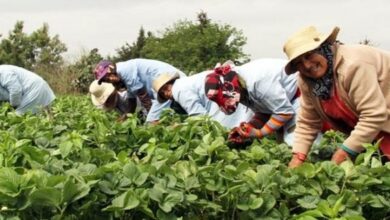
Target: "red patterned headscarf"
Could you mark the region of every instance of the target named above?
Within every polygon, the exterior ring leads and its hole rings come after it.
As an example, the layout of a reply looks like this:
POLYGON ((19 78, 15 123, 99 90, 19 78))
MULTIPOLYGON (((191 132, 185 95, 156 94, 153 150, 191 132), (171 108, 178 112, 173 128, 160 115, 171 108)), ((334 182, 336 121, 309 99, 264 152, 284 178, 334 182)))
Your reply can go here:
POLYGON ((205 93, 208 98, 218 104, 218 105, 225 114, 231 114, 235 112, 240 100, 240 87, 239 78, 236 72, 232 70, 229 65, 224 65, 226 66, 215 67, 214 72, 207 75, 205 82, 205 93))

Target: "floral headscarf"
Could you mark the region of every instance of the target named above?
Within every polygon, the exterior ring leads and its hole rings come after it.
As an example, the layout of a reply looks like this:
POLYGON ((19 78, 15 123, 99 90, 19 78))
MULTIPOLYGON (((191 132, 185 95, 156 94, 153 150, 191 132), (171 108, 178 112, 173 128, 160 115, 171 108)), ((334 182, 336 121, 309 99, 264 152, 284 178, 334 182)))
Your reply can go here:
POLYGON ((312 89, 313 94, 323 100, 326 100, 330 98, 331 94, 331 90, 333 83, 333 53, 331 49, 331 44, 327 42, 324 42, 320 47, 315 50, 315 52, 320 54, 324 56, 327 60, 327 62, 328 68, 326 73, 322 77, 318 79, 314 79, 310 78, 309 79, 313 84, 313 91, 312 89))
POLYGON ((215 68, 213 73, 207 75, 205 82, 205 93, 208 98, 218 104, 218 105, 225 114, 231 114, 235 112, 237 107, 240 100, 240 87, 239 78, 236 72, 232 70, 228 64, 227 66, 223 66, 215 68))

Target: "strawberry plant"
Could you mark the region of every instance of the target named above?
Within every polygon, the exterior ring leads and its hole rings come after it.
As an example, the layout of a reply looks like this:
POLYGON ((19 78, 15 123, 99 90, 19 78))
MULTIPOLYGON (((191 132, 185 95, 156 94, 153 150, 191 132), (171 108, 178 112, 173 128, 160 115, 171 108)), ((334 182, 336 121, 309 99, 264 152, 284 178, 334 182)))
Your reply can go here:
POLYGON ((145 125, 135 116, 131 115, 122 123, 115 122, 117 115, 94 108, 86 96, 71 97, 65 96, 57 99, 52 107, 52 115, 29 115, 17 116, 7 104, 0 106, 0 218, 5 219, 388 219, 390 215, 390 165, 379 157, 377 145, 365 144, 366 151, 352 161, 347 161, 338 166, 328 160, 337 143, 343 142, 344 136, 336 132, 328 132, 322 142, 312 150, 308 161, 296 169, 288 169, 286 165, 291 157, 291 149, 285 144, 278 144, 272 137, 254 141, 245 147, 230 148, 226 140, 229 132, 218 123, 204 116, 186 118, 169 111, 164 112, 160 125, 145 125))

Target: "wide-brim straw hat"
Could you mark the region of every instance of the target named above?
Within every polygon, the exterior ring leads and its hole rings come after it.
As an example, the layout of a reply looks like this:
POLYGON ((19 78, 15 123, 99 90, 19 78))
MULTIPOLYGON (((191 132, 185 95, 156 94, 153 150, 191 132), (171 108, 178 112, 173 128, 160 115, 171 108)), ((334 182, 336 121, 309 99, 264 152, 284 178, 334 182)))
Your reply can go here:
POLYGON ((96 106, 102 106, 107 100, 111 94, 115 91, 115 87, 110 83, 107 83, 103 82, 100 84, 99 85, 98 80, 94 80, 91 84, 89 88, 89 93, 90 91, 92 103, 96 106))
POLYGON ((154 90, 157 94, 157 99, 159 103, 163 103, 163 102, 167 101, 167 100, 160 96, 159 93, 161 88, 167 83, 180 77, 181 76, 177 73, 162 73, 154 80, 153 81, 152 86, 154 90))
POLYGON ((288 75, 298 71, 291 65, 294 59, 305 53, 313 50, 319 47, 323 42, 327 41, 331 43, 335 41, 339 31, 339 27, 334 27, 332 31, 328 34, 324 34, 319 32, 314 26, 310 26, 302 29, 294 34, 288 39, 284 45, 283 49, 287 56, 289 60, 285 67, 285 71, 288 75))

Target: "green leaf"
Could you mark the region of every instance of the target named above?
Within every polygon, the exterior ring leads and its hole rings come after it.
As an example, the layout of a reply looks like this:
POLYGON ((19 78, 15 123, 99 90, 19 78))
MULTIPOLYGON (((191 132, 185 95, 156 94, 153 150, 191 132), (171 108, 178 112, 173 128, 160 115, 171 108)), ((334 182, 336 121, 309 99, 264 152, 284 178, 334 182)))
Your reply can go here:
POLYGON ((72 142, 68 140, 68 141, 63 142, 59 144, 59 149, 61 153, 61 156, 64 158, 66 158, 72 150, 73 144, 72 142))
POLYGON ((250 208, 247 200, 243 200, 245 201, 239 201, 241 202, 236 205, 238 209, 239 209, 243 211, 248 211, 249 209, 250 208))
POLYGON ((336 202, 332 208, 333 213, 335 213, 335 215, 336 215, 342 211, 346 210, 345 209, 345 205, 343 204, 344 200, 344 196, 341 196, 336 202))
POLYGON ((347 178, 356 174, 357 173, 356 169, 354 165, 350 160, 348 160, 344 161, 344 162, 340 164, 340 166, 345 172, 345 177, 347 178))
POLYGON ((168 213, 169 212, 171 212, 172 208, 177 204, 181 203, 183 200, 183 193, 178 191, 174 192, 171 192, 166 196, 162 202, 163 203, 159 203, 159 207, 164 211, 168 213))
POLYGON ((198 198, 198 196, 194 194, 189 194, 185 195, 185 200, 190 201, 196 201, 198 198))
POLYGON ((321 200, 318 204, 317 210, 318 210, 323 214, 328 217, 334 218, 335 216, 336 218, 336 213, 330 208, 329 203, 325 200, 321 200))
POLYGON ((263 200, 263 199, 259 197, 259 198, 250 199, 249 202, 249 208, 253 210, 257 209, 262 206, 264 201, 263 200))
POLYGON ((306 209, 314 209, 316 208, 319 201, 320 201, 320 197, 318 196, 307 195, 297 200, 297 203, 302 207, 306 209))
POLYGON ((20 192, 20 186, 25 180, 11 168, 0 168, 0 192, 4 194, 9 196, 14 197, 18 196, 20 192))
POLYGON ((131 180, 134 180, 136 178, 140 175, 140 172, 137 167, 133 162, 131 162, 127 163, 127 164, 123 166, 123 174, 131 180))
POLYGON ((44 164, 47 160, 47 155, 49 154, 45 151, 39 149, 35 147, 27 146, 23 146, 21 149, 22 152, 34 161, 38 162, 40 164, 44 164))
POLYGON ((154 200, 160 203, 164 202, 163 201, 163 195, 166 191, 160 187, 156 185, 153 188, 148 191, 149 197, 154 200))
POLYGON ((113 200, 111 205, 103 209, 105 211, 116 211, 120 210, 120 211, 133 209, 139 206, 140 202, 139 200, 132 189, 131 189, 126 192, 123 193, 117 197, 113 200))
POLYGON ((302 176, 307 179, 313 178, 315 175, 316 174, 315 167, 313 164, 309 163, 303 163, 302 165, 294 169, 293 170, 298 174, 301 176, 302 176))
POLYGON ((129 159, 129 155, 128 153, 124 151, 120 151, 117 156, 118 160, 119 161, 124 164, 127 163, 128 163, 129 159))
POLYGON ((53 206, 58 208, 60 206, 62 198, 62 194, 61 191, 55 188, 40 188, 42 189, 37 189, 33 191, 32 192, 29 196, 29 198, 28 198, 32 205, 37 206, 53 206))
POLYGON ((262 198, 264 202, 262 206, 261 205, 261 209, 264 214, 269 212, 270 210, 274 208, 276 204, 276 200, 274 196, 270 194, 264 194, 263 193, 262 198))
POLYGON ((63 202, 65 202, 68 204, 78 200, 88 195, 90 188, 87 184, 81 183, 74 183, 72 180, 72 178, 68 178, 68 179, 65 183, 62 194, 63 200, 63 202))
POLYGON ((306 211, 298 215, 293 218, 295 220, 317 220, 317 218, 321 218, 326 217, 320 212, 322 211, 316 210, 310 210, 306 211))
POLYGON ((134 183, 138 186, 140 186, 145 183, 148 177, 149 177, 149 173, 145 172, 141 172, 143 173, 139 173, 141 174, 135 178, 134 183))

